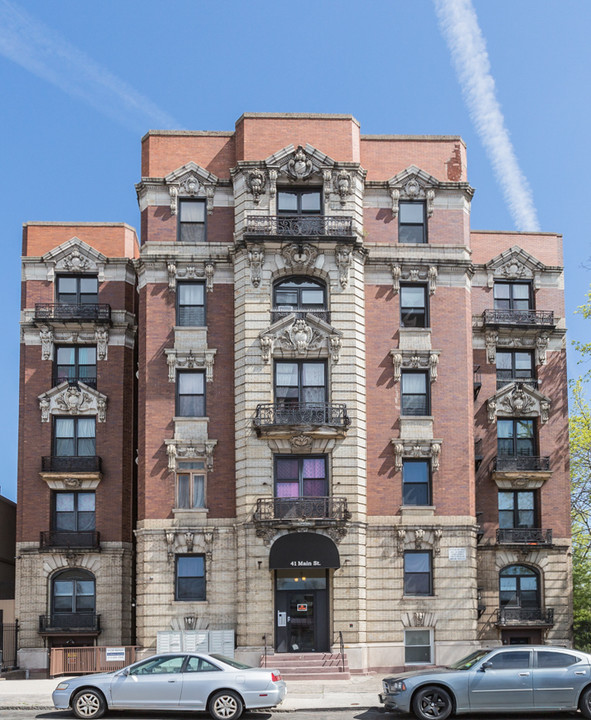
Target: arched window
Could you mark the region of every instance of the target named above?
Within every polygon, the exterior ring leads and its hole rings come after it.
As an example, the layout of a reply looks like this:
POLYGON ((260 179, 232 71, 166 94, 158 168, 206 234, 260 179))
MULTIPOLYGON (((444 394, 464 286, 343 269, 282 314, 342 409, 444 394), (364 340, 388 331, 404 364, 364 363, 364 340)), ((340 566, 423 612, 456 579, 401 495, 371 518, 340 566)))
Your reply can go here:
POLYGON ((273 294, 273 322, 291 313, 311 313, 328 322, 330 321, 327 306, 326 286, 324 282, 304 276, 298 276, 281 279, 275 283, 273 294))
POLYGON ((500 573, 500 581, 499 598, 501 608, 520 608, 529 609, 540 608, 540 591, 539 574, 531 568, 520 565, 515 565, 504 568, 500 573))
POLYGON ((61 616, 69 616, 81 614, 93 614, 95 610, 95 578, 90 572, 80 569, 69 569, 57 573, 52 580, 52 614, 54 618, 61 616))

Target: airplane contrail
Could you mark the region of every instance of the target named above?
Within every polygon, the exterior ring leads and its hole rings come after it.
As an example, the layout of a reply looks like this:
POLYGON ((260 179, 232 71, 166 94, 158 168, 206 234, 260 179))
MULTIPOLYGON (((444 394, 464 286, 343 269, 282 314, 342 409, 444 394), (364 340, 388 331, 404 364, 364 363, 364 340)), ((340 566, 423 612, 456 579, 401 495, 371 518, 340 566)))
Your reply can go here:
POLYGON ((441 31, 447 43, 469 113, 486 151, 516 227, 521 231, 539 231, 540 228, 530 186, 519 165, 496 93, 485 41, 478 23, 478 19, 471 0, 433 0, 441 31))

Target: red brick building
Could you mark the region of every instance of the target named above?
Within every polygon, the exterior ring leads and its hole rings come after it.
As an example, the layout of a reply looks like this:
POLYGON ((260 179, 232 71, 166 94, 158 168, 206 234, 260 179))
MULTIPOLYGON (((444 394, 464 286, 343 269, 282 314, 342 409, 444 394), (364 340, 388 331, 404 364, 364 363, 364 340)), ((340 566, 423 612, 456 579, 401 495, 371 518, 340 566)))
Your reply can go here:
POLYGON ((127 226, 27 224, 24 239, 17 615, 24 628, 22 658, 59 643, 138 644, 143 648, 203 646, 226 633, 239 655, 256 663, 264 650, 287 656, 337 652, 343 640, 350 669, 358 671, 449 661, 481 643, 570 642, 571 604, 567 413, 561 237, 557 235, 471 231, 466 149, 460 138, 447 136, 364 136, 352 116, 244 114, 233 132, 149 132, 142 140, 142 177, 136 188, 141 212, 141 246, 127 226), (35 578, 35 598, 23 590, 35 578))

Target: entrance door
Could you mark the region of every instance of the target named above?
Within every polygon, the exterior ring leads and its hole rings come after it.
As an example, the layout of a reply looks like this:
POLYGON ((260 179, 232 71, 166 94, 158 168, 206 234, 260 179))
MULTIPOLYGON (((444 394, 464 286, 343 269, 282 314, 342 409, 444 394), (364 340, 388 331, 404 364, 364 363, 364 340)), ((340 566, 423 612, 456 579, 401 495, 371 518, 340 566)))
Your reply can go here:
POLYGON ((281 652, 325 652, 329 650, 329 633, 326 570, 310 571, 306 574, 287 570, 278 570, 276 576, 276 651, 281 652))

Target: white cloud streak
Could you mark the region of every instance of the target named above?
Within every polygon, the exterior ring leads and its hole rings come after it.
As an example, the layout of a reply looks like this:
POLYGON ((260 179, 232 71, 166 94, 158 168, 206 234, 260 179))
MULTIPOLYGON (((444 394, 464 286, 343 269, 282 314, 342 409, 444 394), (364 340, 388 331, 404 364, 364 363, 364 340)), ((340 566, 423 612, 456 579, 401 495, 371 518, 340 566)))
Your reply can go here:
POLYGON ((471 0, 434 0, 435 7, 441 31, 447 43, 470 116, 490 160, 498 183, 517 229, 521 231, 536 231, 540 229, 532 194, 528 181, 520 169, 497 97, 486 46, 471 0))
POLYGON ((0 54, 42 79, 56 86, 69 95, 81 100, 118 123, 136 132, 144 132, 151 127, 166 129, 180 126, 171 116, 159 109, 156 105, 67 41, 57 33, 40 22, 9 0, 0 0, 0 54))

